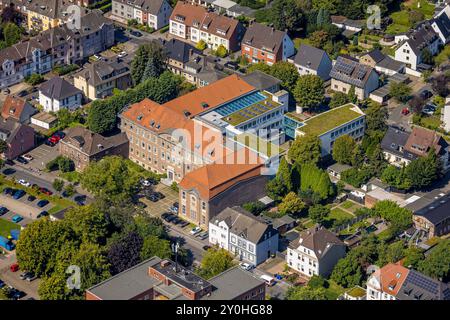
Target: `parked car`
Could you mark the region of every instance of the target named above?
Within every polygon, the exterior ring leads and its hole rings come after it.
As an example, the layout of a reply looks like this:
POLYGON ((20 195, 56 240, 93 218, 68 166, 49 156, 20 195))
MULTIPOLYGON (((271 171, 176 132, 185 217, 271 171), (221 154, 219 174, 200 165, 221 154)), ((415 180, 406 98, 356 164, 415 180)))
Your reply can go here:
POLYGON ((80 206, 84 206, 85 205, 86 197, 85 195, 79 195, 74 197, 74 201, 80 206))
POLYGON ((27 193, 23 190, 20 189, 18 190, 14 193, 13 198, 17 200, 24 196, 27 193))
POLYGON ((200 240, 203 240, 207 239, 209 235, 208 232, 203 232, 205 233, 201 233, 197 235, 200 240))
POLYGON ((26 281, 31 282, 37 279, 37 276, 33 273, 29 273, 28 277, 25 278, 26 281))
POLYGON ((44 211, 40 212, 37 216, 37 220, 38 219, 42 217, 47 216, 50 214, 46 211, 44 211))
POLYGON ((127 56, 127 53, 124 51, 123 51, 119 53, 118 56, 119 58, 123 58, 123 57, 127 56))
POLYGON ((25 97, 28 93, 28 91, 27 90, 23 90, 21 91, 16 95, 19 97, 25 97))
POLYGON ((13 272, 17 272, 19 269, 19 265, 17 263, 13 263, 15 264, 10 265, 10 271, 13 272))
POLYGON ((31 272, 26 271, 24 272, 23 273, 19 275, 19 277, 21 280, 25 280, 31 273, 31 272))
POLYGON ((11 220, 12 222, 17 223, 23 220, 23 217, 17 214, 13 216, 11 220))
POLYGON ((426 90, 424 90, 420 92, 420 96, 421 98, 426 100, 427 99, 431 98, 433 95, 431 91, 424 89, 426 90))
POLYGON ((2 206, 1 208, 0 206, 0 216, 3 215, 9 211, 6 207, 2 206))
POLYGON ((28 164, 28 161, 24 158, 22 156, 18 156, 20 157, 17 157, 16 161, 18 161, 20 163, 24 164, 28 164))
POLYGON ((26 293, 17 289, 14 289, 10 291, 10 295, 13 300, 18 300, 27 295, 26 294, 26 293))
POLYGON ((429 115, 433 115, 436 112, 437 108, 434 104, 428 103, 430 104, 425 105, 424 109, 423 107, 422 113, 429 115))
POLYGON ((17 171, 11 168, 7 168, 5 169, 1 172, 5 175, 10 175, 16 172, 17 171))
POLYGON ((151 201, 154 202, 156 202, 160 200, 160 197, 155 193, 151 193, 153 194, 148 195, 146 198, 151 201))
POLYGON ((210 249, 212 247, 208 245, 205 245, 201 248, 206 251, 210 249))
POLYGON ((197 226, 198 227, 193 228, 190 232, 191 235, 195 235, 201 232, 202 229, 201 228, 197 226))
POLYGON ((49 202, 50 201, 43 199, 45 200, 40 200, 37 204, 37 206, 41 208, 48 204, 49 202))
POLYGON ((254 266, 250 264, 246 263, 240 263, 241 270, 242 269, 248 271, 252 270, 254 266))
POLYGON ((44 194, 49 195, 49 196, 53 194, 53 192, 44 187, 41 187, 39 190, 40 192, 44 194))
POLYGON ((148 180, 142 180, 141 182, 142 186, 147 187, 151 186, 152 185, 150 181, 148 180))
POLYGON ((183 228, 189 225, 189 222, 188 222, 184 220, 181 220, 183 221, 179 224, 181 228, 182 227, 183 228))
POLYGON ((170 222, 171 223, 175 225, 176 225, 182 222, 182 220, 175 216, 170 222))
POLYGON ((11 165, 15 165, 15 162, 14 161, 10 159, 6 159, 5 162, 5 164, 13 166, 11 165))
POLYGON ((35 196, 31 195, 29 195, 27 199, 27 200, 31 202, 35 200, 37 198, 35 196))
POLYGON ((401 112, 402 114, 403 115, 408 115, 410 113, 409 108, 403 108, 401 112))
POLYGON ((4 189, 3 193, 6 195, 10 195, 14 194, 15 190, 11 188, 8 187, 4 189))
POLYGON ((129 32, 131 33, 130 34, 136 37, 142 37, 142 33, 138 31, 133 30, 129 32))
POLYGON ((238 63, 231 61, 227 62, 223 65, 227 68, 234 70, 238 70, 239 68, 239 67, 238 63))
POLYGON ((34 159, 30 154, 26 154, 22 157, 28 161, 32 161, 34 159))
POLYGON ((24 186, 29 187, 31 186, 31 183, 23 179, 21 179, 17 182, 20 184, 24 186))
POLYGON ((170 211, 174 213, 175 214, 179 213, 178 212, 178 207, 172 206, 170 209, 170 211))

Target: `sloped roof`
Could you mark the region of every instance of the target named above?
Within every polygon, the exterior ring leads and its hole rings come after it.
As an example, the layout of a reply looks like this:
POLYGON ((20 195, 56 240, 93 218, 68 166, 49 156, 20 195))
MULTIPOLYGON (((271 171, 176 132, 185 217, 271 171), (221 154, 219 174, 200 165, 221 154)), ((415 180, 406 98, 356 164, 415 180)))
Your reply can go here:
POLYGON ((399 264, 389 263, 380 269, 376 271, 373 275, 379 279, 381 285, 382 291, 391 295, 396 296, 400 290, 410 270, 406 268, 399 264))
POLYGON ((168 58, 185 63, 189 61, 191 57, 191 54, 201 54, 201 52, 192 45, 174 38, 171 39, 162 43, 166 51, 168 58))
POLYGON ((132 6, 140 9, 146 12, 150 13, 154 15, 157 15, 165 0, 115 0, 115 1, 123 3, 127 5, 131 5, 132 6))
POLYGON ((389 127, 386 133, 381 142, 381 148, 386 151, 399 156, 412 160, 416 159, 417 155, 410 152, 404 149, 404 147, 410 135, 410 133, 398 129, 393 127, 389 127))
POLYGON ((86 79, 90 85, 96 86, 104 82, 111 81, 110 77, 126 73, 130 71, 129 67, 126 63, 118 61, 116 58, 111 60, 102 60, 96 61, 92 63, 88 63, 84 65, 82 70, 73 75, 75 77, 80 77, 86 79), (106 76, 108 75, 111 76, 104 80, 101 78, 106 76))
POLYGON ((289 246, 292 248, 297 249, 300 245, 309 249, 313 251, 318 259, 324 256, 330 247, 334 245, 345 246, 345 244, 333 233, 322 227, 314 227, 300 233, 299 237, 289 246))
POLYGON ((42 84, 39 89, 39 92, 49 98, 59 100, 76 95, 76 94, 81 93, 81 91, 65 80, 60 77, 53 77, 53 78, 42 84))
POLYGON ((450 194, 447 194, 446 197, 443 197, 422 208, 414 213, 415 216, 421 216, 423 217, 435 225, 450 218, 450 194))
POLYGON ((369 66, 359 63, 350 59, 344 58, 343 56, 339 56, 336 61, 330 73, 330 76, 335 79, 355 86, 363 89, 373 71, 375 73, 374 69, 369 66))
POLYGON ((36 110, 23 99, 17 97, 11 96, 7 96, 3 104, 1 112, 1 116, 6 119, 7 118, 11 117, 17 120, 19 120, 23 111, 27 108, 31 108, 35 110, 36 112, 36 110))
POLYGON ((296 64, 314 70, 318 70, 320 64, 324 58, 328 57, 327 53, 323 50, 308 45, 302 44, 299 48, 297 54, 295 55, 294 62, 296 64))
POLYGON ((435 22, 437 26, 446 40, 447 41, 449 41, 450 39, 450 21, 449 17, 445 14, 442 14, 432 20, 432 23, 435 22))
POLYGON ((265 90, 281 83, 281 80, 265 73, 259 70, 255 70, 254 72, 248 74, 242 75, 242 79, 250 85, 254 87, 258 90, 265 90))
POLYGON ((405 149, 409 152, 413 153, 420 156, 425 156, 433 146, 437 154, 443 154, 448 146, 448 143, 438 134, 432 130, 417 126, 415 126, 412 131, 405 145, 405 149))
POLYGON ((377 63, 378 63, 385 58, 385 56, 379 49, 375 49, 371 51, 364 54, 369 56, 377 63))
POLYGON ((271 52, 275 54, 281 49, 283 48, 283 38, 288 34, 284 31, 280 31, 268 26, 255 22, 250 24, 243 38, 242 43, 243 44, 256 48, 271 52))

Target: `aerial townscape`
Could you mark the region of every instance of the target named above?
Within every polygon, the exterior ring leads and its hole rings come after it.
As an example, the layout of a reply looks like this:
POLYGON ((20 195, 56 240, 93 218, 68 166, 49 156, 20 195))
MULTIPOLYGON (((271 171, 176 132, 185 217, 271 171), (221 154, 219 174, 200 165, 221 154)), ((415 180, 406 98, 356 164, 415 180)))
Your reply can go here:
POLYGON ((0 0, 0 300, 176 300, 189 307, 188 300, 250 300, 289 300, 450 300, 450 0, 0 0))

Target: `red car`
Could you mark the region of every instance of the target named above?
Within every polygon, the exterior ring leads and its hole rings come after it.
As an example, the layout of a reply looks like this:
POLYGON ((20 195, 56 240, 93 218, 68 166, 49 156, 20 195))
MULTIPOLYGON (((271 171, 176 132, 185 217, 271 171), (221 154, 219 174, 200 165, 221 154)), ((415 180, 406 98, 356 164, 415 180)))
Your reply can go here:
POLYGON ((408 108, 403 108, 401 112, 403 116, 404 115, 408 115, 410 112, 408 108))
POLYGON ((49 196, 53 194, 53 192, 52 192, 46 188, 42 187, 39 189, 40 192, 44 194, 49 195, 49 196))
POLYGON ((52 146, 56 145, 61 139, 65 137, 65 133, 63 132, 55 132, 51 137, 47 139, 46 144, 52 146))
POLYGON ((17 272, 19 269, 19 265, 16 263, 15 263, 11 265, 10 268, 11 272, 17 272))

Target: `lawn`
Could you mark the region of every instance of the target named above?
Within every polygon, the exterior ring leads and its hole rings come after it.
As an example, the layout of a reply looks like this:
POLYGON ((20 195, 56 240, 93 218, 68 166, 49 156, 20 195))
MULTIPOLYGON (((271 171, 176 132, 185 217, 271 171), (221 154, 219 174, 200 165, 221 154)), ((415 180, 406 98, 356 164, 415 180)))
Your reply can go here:
POLYGON ((19 229, 20 231, 21 226, 10 221, 0 218, 0 235, 4 237, 8 237, 10 235, 10 231, 15 229, 19 229))
POLYGON ((346 209, 351 212, 354 213, 357 209, 361 207, 362 206, 352 201, 348 200, 347 200, 339 206, 342 207, 340 208, 346 209))
POLYGON ((434 13, 435 5, 427 1, 414 0, 414 1, 406 3, 404 4, 407 6, 416 11, 423 13, 426 19, 429 19, 433 17, 434 13), (420 3, 420 7, 419 9, 417 5, 419 1, 420 3))
POLYGON ((323 223, 325 227, 330 227, 337 224, 340 224, 340 222, 353 218, 353 216, 352 215, 337 207, 333 209, 332 209, 329 216, 325 219, 323 223))
POLYGON ((401 33, 404 33, 410 30, 412 26, 411 22, 409 20, 409 15, 407 11, 398 11, 400 12, 395 12, 391 14, 391 17, 393 21, 393 23, 387 27, 386 32, 387 34, 391 34, 393 35, 401 33))
POLYGON ((425 116, 421 117, 420 121, 420 125, 427 128, 434 130, 439 128, 441 124, 441 121, 439 117, 434 115, 432 116, 425 116))

